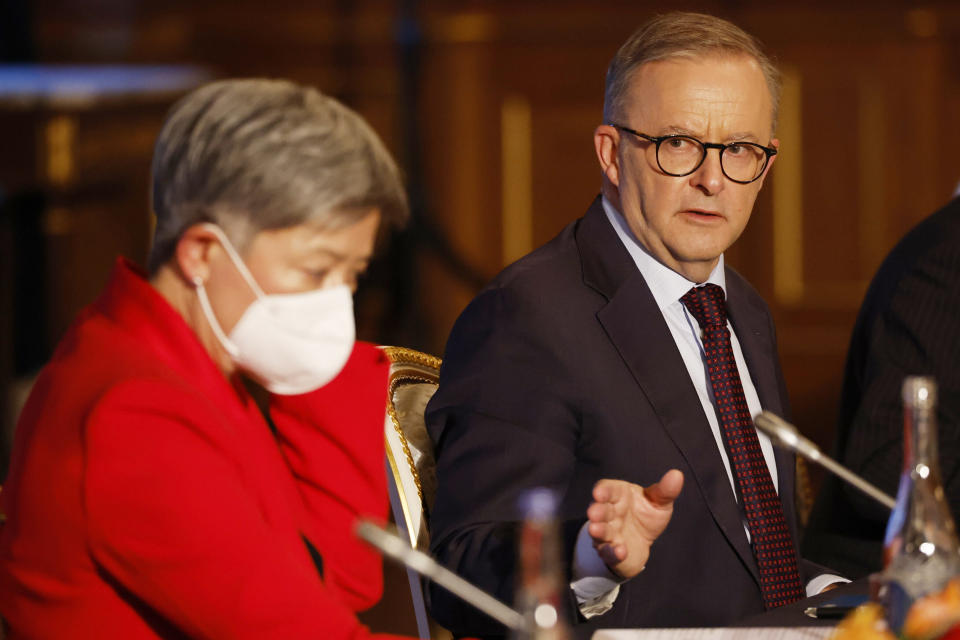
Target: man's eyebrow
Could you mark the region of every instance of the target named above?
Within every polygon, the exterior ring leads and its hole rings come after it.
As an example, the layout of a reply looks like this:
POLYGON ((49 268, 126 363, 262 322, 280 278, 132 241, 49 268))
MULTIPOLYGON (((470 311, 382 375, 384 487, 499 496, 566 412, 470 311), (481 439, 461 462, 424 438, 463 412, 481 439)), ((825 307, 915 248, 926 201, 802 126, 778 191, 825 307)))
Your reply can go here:
POLYGON ((670 125, 662 129, 665 133, 662 135, 683 135, 692 137, 696 138, 700 138, 700 134, 689 129, 679 126, 674 125, 670 125))
POLYGON ((728 135, 727 140, 743 141, 756 142, 758 138, 754 133, 750 132, 735 132, 728 135))
MULTIPOLYGON (((703 136, 699 133, 683 127, 674 125, 669 125, 663 129, 665 135, 682 135, 692 137, 702 141, 713 142, 705 140, 703 136)), ((735 132, 726 136, 724 142, 731 141, 748 141, 753 142, 757 141, 757 136, 751 132, 735 132)))

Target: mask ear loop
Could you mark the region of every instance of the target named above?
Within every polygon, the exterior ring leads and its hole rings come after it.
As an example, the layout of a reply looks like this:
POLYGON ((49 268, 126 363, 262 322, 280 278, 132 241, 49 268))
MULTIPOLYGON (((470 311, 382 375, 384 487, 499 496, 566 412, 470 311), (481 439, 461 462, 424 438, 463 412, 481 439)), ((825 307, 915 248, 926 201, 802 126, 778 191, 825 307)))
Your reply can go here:
POLYGON ((266 297, 263 291, 258 284, 224 232, 220 227, 212 223, 204 223, 202 226, 216 235, 236 268, 258 298, 262 298, 266 297))
POLYGON ((204 283, 202 277, 196 276, 193 280, 202 309, 208 323, 218 340, 231 357, 235 360, 239 354, 239 350, 235 344, 225 335, 213 311, 206 293, 204 283))

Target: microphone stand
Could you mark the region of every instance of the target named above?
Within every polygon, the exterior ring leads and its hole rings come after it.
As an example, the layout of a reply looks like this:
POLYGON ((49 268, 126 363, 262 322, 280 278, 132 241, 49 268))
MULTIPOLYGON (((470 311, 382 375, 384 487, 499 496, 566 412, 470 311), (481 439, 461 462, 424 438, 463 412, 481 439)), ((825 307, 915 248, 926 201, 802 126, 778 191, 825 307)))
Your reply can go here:
POLYGON ((427 554, 413 548, 402 538, 368 521, 360 520, 354 529, 356 535, 379 550, 385 555, 401 563, 439 585, 494 619, 511 629, 525 631, 529 626, 520 613, 439 564, 427 554))
POLYGON ((821 466, 850 484, 868 496, 892 510, 896 503, 895 499, 824 454, 814 443, 800 434, 794 425, 787 422, 772 412, 764 411, 754 419, 756 426, 770 437, 774 443, 793 451, 799 455, 821 466))

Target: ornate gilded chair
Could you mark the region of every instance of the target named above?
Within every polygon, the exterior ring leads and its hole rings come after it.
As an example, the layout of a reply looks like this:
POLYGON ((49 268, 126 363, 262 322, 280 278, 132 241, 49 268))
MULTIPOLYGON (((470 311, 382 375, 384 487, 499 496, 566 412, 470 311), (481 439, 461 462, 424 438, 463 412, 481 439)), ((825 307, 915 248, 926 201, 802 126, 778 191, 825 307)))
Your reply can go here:
POLYGON ((796 507, 798 518, 798 524, 801 530, 806 528, 813 506, 815 498, 813 483, 811 478, 808 464, 805 459, 798 455, 796 459, 795 491, 796 507))
MULTIPOLYGON (((432 443, 425 427, 424 411, 438 384, 441 359, 410 349, 395 347, 383 347, 390 361, 389 390, 385 430, 390 498, 394 519, 399 529, 408 535, 411 546, 426 551, 430 545, 427 524, 436 491, 436 477, 432 443)), ((407 570, 420 639, 428 639, 446 634, 428 616, 424 601, 423 583, 419 575, 407 570)))

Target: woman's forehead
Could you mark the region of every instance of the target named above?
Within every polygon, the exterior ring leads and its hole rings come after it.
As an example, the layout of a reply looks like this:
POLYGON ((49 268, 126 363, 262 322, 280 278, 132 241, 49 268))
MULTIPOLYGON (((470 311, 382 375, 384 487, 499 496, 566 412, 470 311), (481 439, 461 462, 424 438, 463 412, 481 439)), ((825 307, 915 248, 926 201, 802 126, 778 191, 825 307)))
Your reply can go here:
POLYGON ((255 236, 251 245, 251 251, 275 253, 279 256, 295 256, 307 254, 324 253, 334 257, 348 259, 369 255, 372 251, 380 221, 379 211, 373 209, 357 221, 342 227, 332 229, 327 226, 314 222, 308 222, 290 227, 261 231, 255 236))

